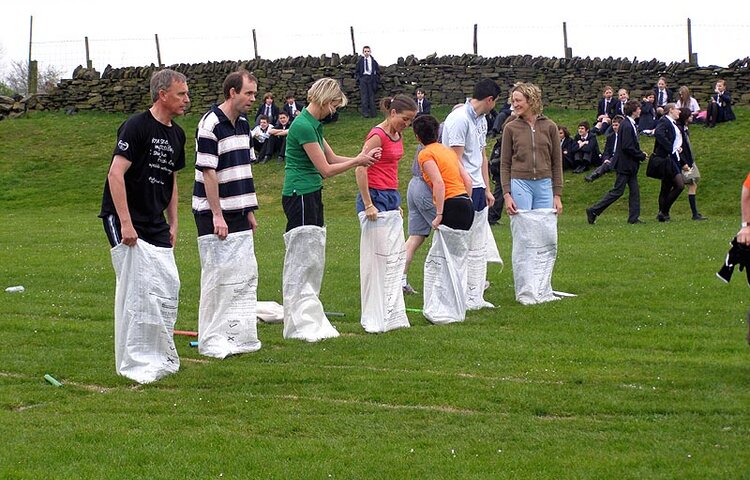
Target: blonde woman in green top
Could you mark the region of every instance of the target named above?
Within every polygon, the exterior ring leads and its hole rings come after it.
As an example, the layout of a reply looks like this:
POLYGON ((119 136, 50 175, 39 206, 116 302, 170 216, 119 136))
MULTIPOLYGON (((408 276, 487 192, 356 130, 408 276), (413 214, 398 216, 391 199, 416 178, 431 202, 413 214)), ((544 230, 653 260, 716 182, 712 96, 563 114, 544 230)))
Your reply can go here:
POLYGON ((282 204, 287 220, 286 232, 303 225, 323 226, 322 179, 339 174, 358 166, 369 166, 376 162, 382 149, 378 147, 366 152, 364 151, 354 158, 337 155, 331 148, 324 138, 321 120, 335 113, 337 109, 346 106, 348 100, 335 79, 323 78, 316 81, 308 91, 307 97, 308 105, 292 124, 287 135, 285 177, 282 192, 282 204))

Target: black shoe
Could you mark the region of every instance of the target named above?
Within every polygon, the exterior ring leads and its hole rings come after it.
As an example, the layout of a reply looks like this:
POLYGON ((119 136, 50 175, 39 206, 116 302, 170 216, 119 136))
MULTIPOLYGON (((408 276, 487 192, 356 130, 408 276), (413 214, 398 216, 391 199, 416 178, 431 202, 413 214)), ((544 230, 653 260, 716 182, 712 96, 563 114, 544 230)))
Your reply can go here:
POLYGON ((583 172, 584 172, 584 167, 582 166, 580 166, 573 170, 574 175, 575 174, 579 174, 583 172))
POLYGON ((593 225, 596 222, 597 214, 595 214, 591 208, 587 208, 586 210, 587 218, 588 223, 593 225))
POLYGON ((279 164, 280 163, 286 162, 285 161, 285 157, 283 156, 279 156, 277 160, 279 164))
POLYGON ((656 219, 660 222, 669 222, 670 220, 670 216, 668 215, 666 215, 661 212, 659 212, 656 217, 656 219))
POLYGON ((601 175, 597 175, 597 174, 598 173, 594 172, 585 177, 585 181, 590 183, 597 179, 601 175))
POLYGON ((696 221, 701 221, 708 220, 707 217, 705 217, 700 214, 695 214, 697 215, 693 215, 692 219, 696 221))
POLYGON ((630 224, 644 224, 646 223, 639 219, 635 219, 637 220, 630 222, 632 221, 627 222, 630 224))

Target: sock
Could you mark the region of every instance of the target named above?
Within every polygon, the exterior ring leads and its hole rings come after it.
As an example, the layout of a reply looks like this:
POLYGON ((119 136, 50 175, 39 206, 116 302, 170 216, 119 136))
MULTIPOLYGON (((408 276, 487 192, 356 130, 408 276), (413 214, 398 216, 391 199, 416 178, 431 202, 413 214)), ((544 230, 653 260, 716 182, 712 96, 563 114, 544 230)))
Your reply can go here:
POLYGON ((697 216, 698 214, 696 203, 696 195, 694 194, 689 194, 688 197, 690 206, 693 216, 697 216))

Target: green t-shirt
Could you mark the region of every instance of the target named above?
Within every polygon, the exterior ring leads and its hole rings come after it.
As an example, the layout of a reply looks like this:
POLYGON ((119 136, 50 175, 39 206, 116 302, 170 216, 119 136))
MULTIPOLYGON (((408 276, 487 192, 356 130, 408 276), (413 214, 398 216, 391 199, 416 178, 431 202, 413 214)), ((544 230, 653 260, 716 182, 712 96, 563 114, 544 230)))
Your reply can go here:
POLYGON ((322 186, 322 177, 303 148, 304 144, 317 142, 323 150, 323 130, 321 122, 315 118, 304 108, 301 113, 294 119, 287 135, 285 157, 285 177, 281 195, 287 196, 308 194, 320 190, 322 186))

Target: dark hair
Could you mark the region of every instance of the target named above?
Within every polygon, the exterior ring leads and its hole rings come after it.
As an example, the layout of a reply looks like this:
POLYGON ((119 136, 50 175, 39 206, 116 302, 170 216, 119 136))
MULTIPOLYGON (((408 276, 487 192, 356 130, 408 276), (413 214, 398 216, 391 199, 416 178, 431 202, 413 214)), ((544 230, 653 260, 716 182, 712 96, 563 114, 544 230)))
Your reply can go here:
POLYGON ((624 110, 625 115, 629 116, 633 114, 634 112, 640 108, 641 108, 641 103, 637 100, 634 99, 629 101, 625 103, 624 110))
POLYGON ((381 102, 380 107, 383 112, 390 112, 390 110, 395 109, 397 113, 401 113, 405 111, 416 111, 418 108, 416 102, 409 96, 402 94, 398 94, 393 97, 385 97, 381 102))
POLYGON ((584 127, 587 131, 590 130, 590 125, 588 121, 584 120, 583 120, 578 123, 578 127, 584 127))
POLYGON ((258 122, 265 120, 267 122, 269 122, 269 117, 267 115, 263 114, 258 117, 258 122))
POLYGON ((570 134, 568 129, 564 126, 558 126, 558 129, 563 131, 564 138, 570 138, 570 134))
POLYGON ((285 115, 283 116, 289 117, 289 115, 285 110, 281 110, 280 112, 279 110, 278 116, 285 115))
POLYGON ((618 122, 616 123, 620 123, 626 118, 622 115, 618 114, 613 117, 612 122, 613 123, 618 122))
POLYGON ((412 125, 413 130, 420 143, 427 145, 437 142, 439 126, 437 119, 431 115, 421 115, 415 119, 412 125))
POLYGON ((425 90, 424 89, 420 87, 415 90, 415 93, 420 93, 420 91, 423 95, 425 92, 425 90))
POLYGON ((244 78, 247 78, 249 82, 256 83, 257 86, 257 78, 247 70, 242 69, 231 73, 226 77, 223 83, 223 91, 225 99, 230 98, 231 89, 234 89, 236 93, 240 92, 242 88, 244 78))
POLYGON ((286 101, 287 100, 291 98, 294 99, 295 97, 294 93, 290 92, 288 92, 285 97, 286 101))
POLYGON ((677 121, 680 125, 684 125, 683 126, 687 124, 687 120, 692 116, 692 111, 687 107, 682 107, 678 109, 680 113, 677 121))
POLYGON ((478 100, 482 100, 488 97, 496 98, 500 95, 501 91, 500 87, 494 80, 490 79, 481 79, 475 86, 473 91, 472 98, 478 100))

